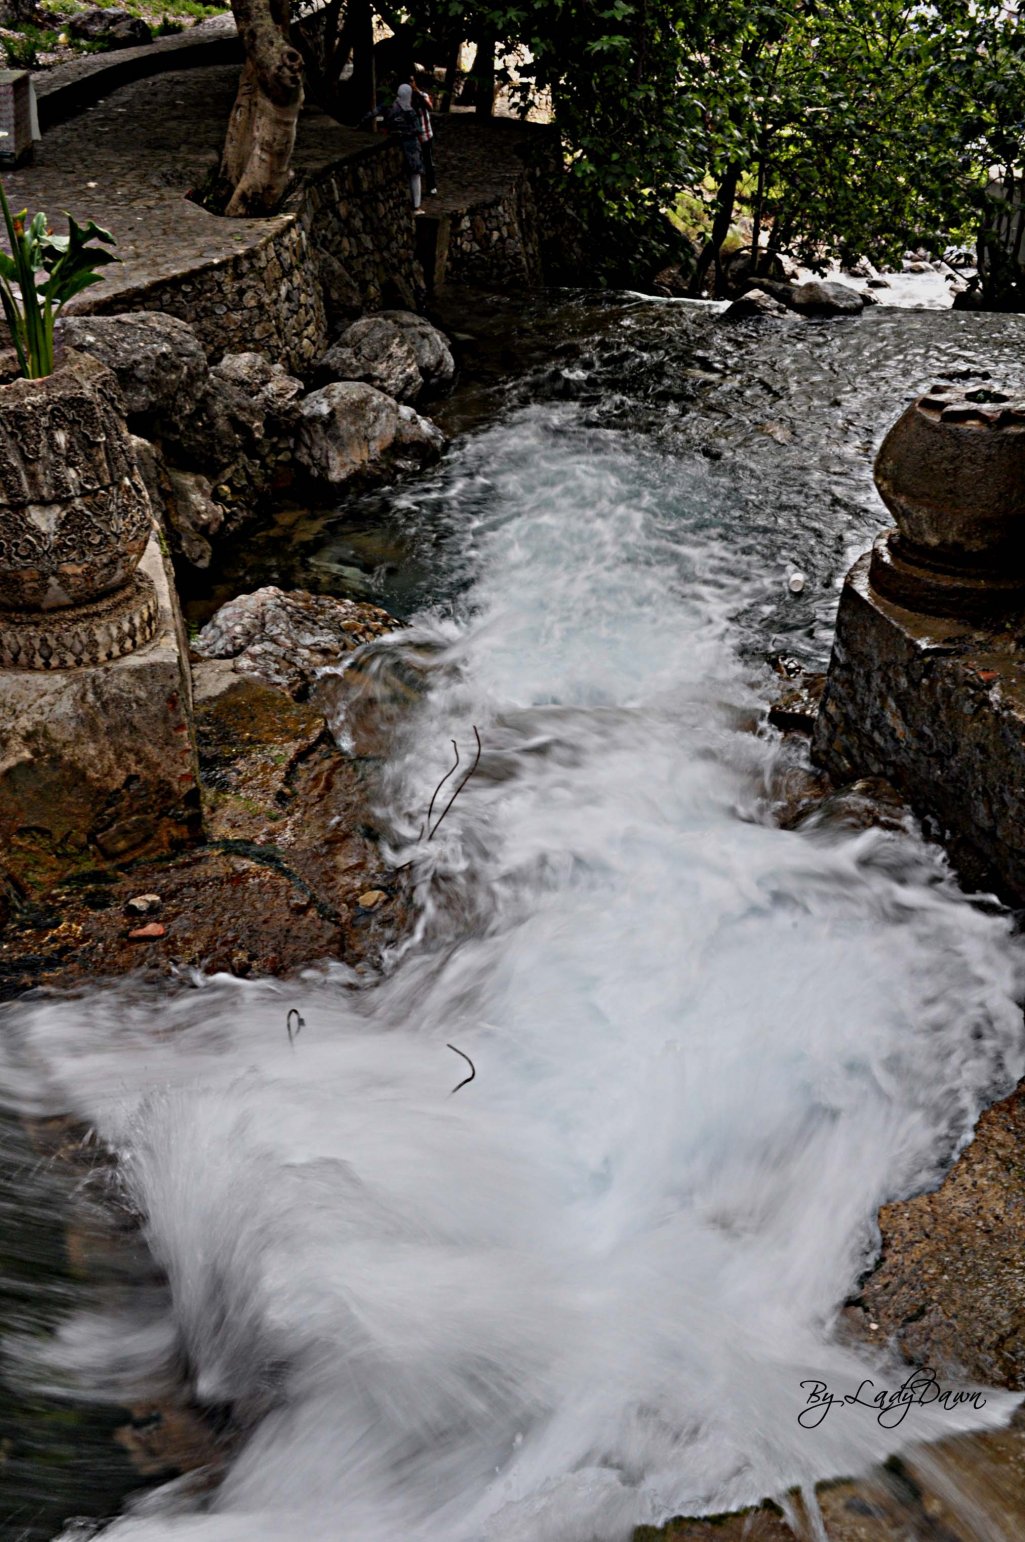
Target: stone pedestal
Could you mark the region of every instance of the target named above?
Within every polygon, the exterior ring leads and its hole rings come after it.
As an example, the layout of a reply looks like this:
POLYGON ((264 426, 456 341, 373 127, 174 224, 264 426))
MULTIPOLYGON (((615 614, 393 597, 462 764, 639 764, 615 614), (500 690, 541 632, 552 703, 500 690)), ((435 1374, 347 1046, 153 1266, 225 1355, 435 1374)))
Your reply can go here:
POLYGON ((156 614, 154 639, 136 651, 102 665, 44 671, 9 669, 0 674, 0 869, 25 893, 39 892, 70 875, 164 853, 194 841, 201 829, 195 745, 191 717, 191 682, 186 645, 176 598, 155 536, 151 538, 139 568, 144 585, 152 589, 156 614))
POLYGON ((844 586, 827 684, 813 739, 813 758, 840 781, 876 774, 895 784, 917 811, 936 821, 963 875, 971 883, 996 890, 1013 903, 1025 903, 1025 613, 1011 610, 992 623, 923 614, 904 607, 879 593, 870 578, 872 554, 866 554, 853 566, 844 586))

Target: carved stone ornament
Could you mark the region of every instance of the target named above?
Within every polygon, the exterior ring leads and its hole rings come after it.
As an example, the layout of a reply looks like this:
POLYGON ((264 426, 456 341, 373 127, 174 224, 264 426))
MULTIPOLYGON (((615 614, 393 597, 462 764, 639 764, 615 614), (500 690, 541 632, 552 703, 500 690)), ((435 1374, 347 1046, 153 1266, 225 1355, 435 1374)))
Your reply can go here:
POLYGON ((107 662, 149 642, 157 629, 157 604, 152 582, 136 570, 151 534, 152 519, 146 492, 135 463, 115 375, 96 359, 69 352, 53 375, 39 380, 18 379, 0 386, 0 667, 45 670, 107 662))
POLYGON ((875 485, 899 527, 876 540, 869 577, 878 594, 910 609, 930 614, 979 619, 1025 605, 1025 403, 988 387, 966 390, 942 383, 911 405, 888 433, 875 463, 875 485))

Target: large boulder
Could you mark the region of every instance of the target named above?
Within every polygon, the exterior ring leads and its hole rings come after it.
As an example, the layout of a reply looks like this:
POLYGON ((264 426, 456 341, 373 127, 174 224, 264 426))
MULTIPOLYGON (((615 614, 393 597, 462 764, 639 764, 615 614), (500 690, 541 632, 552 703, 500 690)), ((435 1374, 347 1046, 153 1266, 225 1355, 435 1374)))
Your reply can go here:
POLYGON ((153 35, 148 25, 142 19, 117 8, 94 7, 78 14, 69 21, 68 28, 72 35, 85 41, 101 44, 110 49, 115 49, 147 45, 153 41, 153 35))
POLYGON ((402 469, 420 466, 439 455, 445 443, 444 435, 432 422, 369 385, 352 381, 335 382, 309 394, 300 405, 301 421, 295 452, 298 463, 314 481, 336 489, 355 477, 395 467, 402 469))
POLYGON ((388 310, 380 313, 380 318, 397 327, 412 348, 425 389, 433 394, 450 387, 455 375, 455 364, 446 336, 418 313, 402 310, 388 310))
POLYGON ((208 380, 207 358, 191 326, 176 317, 160 312, 136 312, 109 316, 70 316, 60 320, 59 335, 68 347, 96 358, 110 368, 118 379, 131 427, 169 433, 194 411, 208 380))
POLYGON ((197 471, 211 480, 226 511, 226 532, 237 530, 256 501, 288 484, 292 476, 294 440, 301 421, 302 384, 277 364, 272 364, 256 353, 227 355, 212 369, 191 415, 176 424, 167 439, 175 459, 188 469, 197 471))
POLYGON ((379 316, 368 316, 352 324, 321 360, 314 375, 315 385, 347 380, 365 382, 397 400, 413 403, 423 390, 423 381, 412 343, 394 323, 379 316))
POLYGON ((856 315, 864 309, 865 297, 848 286, 832 281, 813 280, 794 288, 790 303, 795 310, 806 315, 829 316, 856 315))
POLYGON ((221 608, 193 642, 192 653, 202 659, 230 660, 233 672, 285 690, 297 700, 304 697, 320 671, 337 664, 359 646, 396 629, 400 624, 389 613, 369 604, 299 591, 287 592, 269 586, 230 601, 221 608))

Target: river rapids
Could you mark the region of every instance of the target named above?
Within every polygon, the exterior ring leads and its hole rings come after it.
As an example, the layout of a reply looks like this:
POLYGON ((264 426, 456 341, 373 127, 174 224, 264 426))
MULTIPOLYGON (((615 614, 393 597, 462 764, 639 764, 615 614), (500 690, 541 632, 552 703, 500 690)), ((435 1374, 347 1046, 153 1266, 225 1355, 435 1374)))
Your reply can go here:
MULTIPOLYGON (((938 1181, 983 1107, 1025 1073, 1022 946, 1005 911, 961 892, 941 852, 916 829, 777 828, 768 795, 781 744, 764 722, 772 644, 822 663, 844 565, 885 520, 870 488, 871 451, 908 394, 947 368, 990 365, 994 344, 976 318, 900 316, 730 334, 710 315, 637 303, 602 311, 598 341, 515 391, 498 420, 459 439, 436 475, 393 493, 392 518, 428 547, 435 592, 419 596, 410 629, 371 647, 359 666, 363 693, 399 662, 424 682, 416 706, 394 724, 384 782, 391 854, 412 867, 418 922, 375 981, 335 963, 289 983, 190 978, 173 987, 134 980, 3 1009, 0 1087, 10 1117, 74 1116, 117 1156, 117 1186, 167 1287, 90 1303, 69 1290, 49 1331, 8 1333, 3 1372, 12 1385, 120 1401, 171 1360, 240 1431, 222 1482, 158 1487, 104 1527, 110 1542, 625 1542, 636 1524, 736 1508, 869 1465, 910 1442, 1005 1421, 1016 1399, 995 1392, 957 1409, 913 1408, 895 1430, 858 1405, 799 1423, 813 1381, 838 1394, 899 1384, 907 1370, 838 1331, 839 1311, 872 1261, 878 1205, 938 1181), (434 819, 477 753, 481 762, 429 842, 419 837, 433 792, 459 745, 460 769, 435 801, 434 819), (808 575, 805 595, 786 589, 795 564, 808 575)), ((343 711, 332 728, 344 747, 352 726, 343 711)), ((1001 334, 1020 358, 1021 328, 1001 334)))

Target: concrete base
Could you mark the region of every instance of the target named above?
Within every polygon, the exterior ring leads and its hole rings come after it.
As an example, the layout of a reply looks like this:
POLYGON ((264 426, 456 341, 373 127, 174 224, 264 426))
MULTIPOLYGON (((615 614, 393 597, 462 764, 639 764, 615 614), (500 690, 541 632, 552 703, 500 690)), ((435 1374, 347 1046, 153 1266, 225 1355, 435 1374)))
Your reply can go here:
POLYGON ((841 600, 832 660, 811 750, 816 761, 838 779, 877 775, 893 782, 920 814, 937 821, 963 876, 975 886, 994 889, 1013 903, 1025 903, 1025 657, 1020 644, 1025 616, 1017 611, 988 624, 917 614, 879 595, 869 581, 870 554, 863 556, 849 572, 841 600))
POLYGON ((152 537, 139 568, 155 585, 160 612, 154 640, 142 649, 103 666, 52 671, 0 670, 0 873, 29 895, 73 874, 161 854, 192 842, 202 833, 187 647, 176 599, 156 537, 152 537))

